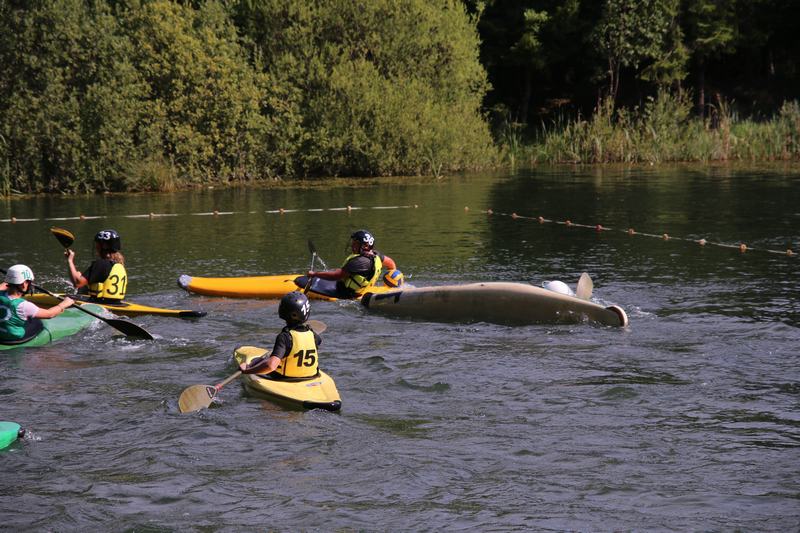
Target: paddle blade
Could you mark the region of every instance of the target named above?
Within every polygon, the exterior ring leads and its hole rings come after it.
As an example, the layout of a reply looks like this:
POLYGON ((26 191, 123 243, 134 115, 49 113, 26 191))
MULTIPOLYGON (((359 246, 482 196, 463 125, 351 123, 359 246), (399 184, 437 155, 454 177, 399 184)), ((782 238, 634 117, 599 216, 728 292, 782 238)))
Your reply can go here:
POLYGON ((581 299, 588 300, 591 298, 593 290, 593 282, 587 272, 583 272, 580 277, 576 289, 576 297, 581 299))
POLYGON ((122 333, 127 337, 149 340, 154 340, 154 337, 148 332, 134 323, 125 320, 117 319, 113 319, 102 317, 98 317, 102 320, 122 333))
POLYGON ((181 394, 178 401, 179 411, 182 413, 192 412, 207 408, 212 403, 217 391, 213 386, 198 384, 186 388, 181 394))
POLYGON ((57 227, 51 227, 50 231, 59 242, 64 248, 69 248, 74 242, 74 236, 72 233, 65 229, 57 227))
POLYGON ((305 323, 313 329, 313 331, 319 334, 323 333, 327 329, 327 325, 323 322, 318 320, 309 320, 305 323))

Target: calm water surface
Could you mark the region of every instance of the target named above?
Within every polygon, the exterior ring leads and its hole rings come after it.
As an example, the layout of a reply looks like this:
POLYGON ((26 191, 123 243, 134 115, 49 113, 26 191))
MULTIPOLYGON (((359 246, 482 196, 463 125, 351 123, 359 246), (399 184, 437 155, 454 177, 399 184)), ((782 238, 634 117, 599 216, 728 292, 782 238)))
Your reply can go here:
POLYGON ((239 531, 563 530, 796 531, 800 526, 800 259, 766 251, 800 247, 800 168, 551 169, 410 184, 301 190, 230 190, 158 195, 31 199, 0 204, 0 218, 39 219, 0 224, 2 267, 23 261, 33 267, 40 285, 62 291, 68 286, 61 249, 47 229, 54 224, 74 231, 79 265, 89 262, 92 235, 103 226, 120 230, 131 276, 129 298, 153 305, 207 310, 209 316, 195 321, 145 316, 134 320, 158 337, 154 342, 130 342, 103 324, 45 348, 11 350, 0 355, 0 418, 27 426, 30 436, 0 453, 0 525, 11 530, 239 531), (596 302, 623 306, 632 321, 628 329, 581 325, 544 325, 513 328, 489 324, 445 324, 407 321, 366 314, 354 302, 314 302, 312 316, 327 323, 321 366, 334 377, 344 402, 341 414, 293 411, 244 396, 235 381, 222 390, 220 403, 201 413, 179 415, 176 400, 187 385, 219 382, 234 371, 230 353, 239 344, 270 345, 280 326, 275 301, 218 299, 188 295, 175 285, 179 274, 219 276, 301 272, 310 264, 306 241, 311 237, 329 266, 341 262, 349 233, 364 226, 370 230, 416 286, 491 280, 531 282, 559 279, 574 285, 583 270, 593 275, 596 302), (640 232, 748 246, 748 252, 624 233, 630 226, 640 232), (609 227, 605 232, 508 216, 503 213, 609 227), (43 220, 85 214, 103 219, 43 220), (132 217, 152 213, 178 216, 132 217))

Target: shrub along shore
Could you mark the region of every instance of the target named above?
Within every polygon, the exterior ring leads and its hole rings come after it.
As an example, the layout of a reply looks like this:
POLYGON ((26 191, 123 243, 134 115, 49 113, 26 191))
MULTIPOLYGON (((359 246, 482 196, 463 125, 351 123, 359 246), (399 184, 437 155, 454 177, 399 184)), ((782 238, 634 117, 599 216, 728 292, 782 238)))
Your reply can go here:
POLYGON ((0 2, 0 192, 4 194, 52 192, 163 191, 218 184, 252 183, 277 179, 338 176, 436 175, 495 166, 499 156, 480 106, 489 86, 480 60, 477 27, 462 3, 448 0, 328 0, 320 3, 295 0, 173 2, 169 0, 101 1, 0 2))
POLYGON ((609 102, 603 102, 587 120, 580 117, 556 121, 549 125, 543 124, 536 130, 533 139, 524 139, 520 132, 522 128, 506 127, 500 137, 505 157, 511 164, 530 165, 538 163, 573 163, 588 164, 611 163, 720 162, 729 161, 755 162, 770 161, 800 161, 800 106, 797 101, 786 102, 774 118, 761 121, 740 118, 724 103, 713 106, 709 118, 698 118, 692 112, 692 105, 688 96, 661 91, 642 107, 631 110, 613 108, 609 102))

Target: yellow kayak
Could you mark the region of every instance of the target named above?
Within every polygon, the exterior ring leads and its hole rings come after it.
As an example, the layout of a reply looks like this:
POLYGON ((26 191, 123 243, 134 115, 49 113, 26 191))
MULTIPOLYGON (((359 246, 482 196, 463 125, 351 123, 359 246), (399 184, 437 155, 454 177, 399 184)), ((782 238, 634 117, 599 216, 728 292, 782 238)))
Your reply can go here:
MULTIPOLYGON (((275 380, 259 374, 244 374, 241 378, 245 390, 252 395, 269 399, 277 402, 307 409, 322 409, 335 412, 341 409, 341 400, 335 384, 332 378, 324 372, 320 371, 314 378, 275 380)), ((266 349, 250 346, 242 346, 235 349, 234 356, 237 365, 243 362, 249 362, 268 353, 266 349)))
MULTIPOLYGON (((288 293, 305 287, 308 277, 297 274, 274 275, 218 278, 189 276, 184 274, 178 278, 178 285, 188 292, 205 295, 238 298, 278 299, 288 293)), ((326 300, 334 300, 347 297, 337 291, 336 282, 318 278, 314 278, 307 294, 310 298, 326 300)), ((374 293, 381 293, 392 289, 385 286, 372 286, 367 291, 374 293)))
MULTIPOLYGON (((206 315, 206 311, 201 311, 161 308, 149 306, 128 301, 123 301, 116 303, 106 303, 94 302, 84 295, 61 294, 56 296, 64 297, 68 296, 79 303, 89 303, 98 305, 117 315, 133 317, 144 315, 149 315, 168 316, 182 318, 198 318, 206 315)), ((53 296, 48 295, 44 293, 35 293, 24 297, 29 301, 43 308, 48 308, 58 304, 60 300, 53 296)))

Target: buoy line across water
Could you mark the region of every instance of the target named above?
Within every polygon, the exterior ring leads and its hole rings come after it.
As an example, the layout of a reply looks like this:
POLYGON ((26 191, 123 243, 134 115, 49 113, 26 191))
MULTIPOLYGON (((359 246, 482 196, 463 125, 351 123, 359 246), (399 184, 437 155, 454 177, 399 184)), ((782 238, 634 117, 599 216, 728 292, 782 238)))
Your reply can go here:
MULTIPOLYGON (((646 233, 637 231, 633 228, 617 229, 599 224, 592 225, 573 222, 569 219, 561 220, 548 219, 542 216, 537 217, 520 215, 515 212, 509 213, 497 212, 489 208, 478 212, 492 216, 502 216, 514 219, 532 220, 542 224, 550 223, 564 226, 591 229, 597 232, 610 231, 620 232, 632 236, 639 236, 655 238, 666 241, 680 241, 691 242, 703 246, 715 246, 725 248, 735 249, 742 253, 750 251, 757 251, 794 257, 798 254, 790 247, 785 250, 777 250, 762 248, 752 248, 743 242, 736 244, 709 241, 704 238, 697 239, 673 236, 667 233, 658 234, 646 233)), ((469 206, 465 206, 464 211, 470 212, 469 206)))

